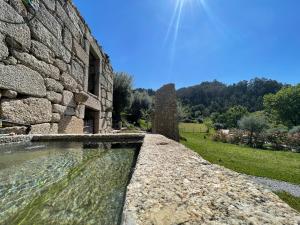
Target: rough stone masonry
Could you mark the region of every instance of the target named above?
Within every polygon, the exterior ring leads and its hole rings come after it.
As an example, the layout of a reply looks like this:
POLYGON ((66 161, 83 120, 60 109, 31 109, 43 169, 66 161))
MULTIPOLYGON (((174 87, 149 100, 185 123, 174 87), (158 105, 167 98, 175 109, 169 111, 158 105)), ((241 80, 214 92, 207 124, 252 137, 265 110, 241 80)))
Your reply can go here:
POLYGON ((163 135, 175 141, 179 141, 178 117, 177 114, 177 104, 175 86, 174 84, 167 84, 162 87, 156 92, 155 99, 155 108, 153 117, 152 128, 153 133, 163 135))
MULTIPOLYGON (((88 126, 88 132, 92 133, 106 132, 111 129, 112 105, 113 71, 108 57, 92 36, 90 30, 71 1, 67 0, 39 0, 35 1, 36 14, 29 6, 23 4, 23 0, 0 0, 0 118, 16 123, 32 125, 31 133, 45 134, 50 133, 83 133, 88 126)), ((6 129, 0 129, 4 132, 23 133, 26 129, 22 127, 14 127, 6 129)))

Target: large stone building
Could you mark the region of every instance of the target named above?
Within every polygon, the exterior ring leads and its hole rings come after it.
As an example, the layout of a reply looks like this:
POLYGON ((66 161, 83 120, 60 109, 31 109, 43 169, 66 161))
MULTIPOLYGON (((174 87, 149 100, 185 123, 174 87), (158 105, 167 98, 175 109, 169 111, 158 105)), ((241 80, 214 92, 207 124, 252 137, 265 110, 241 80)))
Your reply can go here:
POLYGON ((0 0, 0 97, 1 101, 0 108, 0 118, 15 123, 19 123, 21 127, 17 127, 6 129, 7 133, 13 131, 17 133, 25 132, 21 124, 31 124, 31 133, 93 133, 106 132, 111 129, 112 107, 113 73, 108 57, 97 43, 86 24, 70 0, 35 0, 33 6, 21 0, 0 0))

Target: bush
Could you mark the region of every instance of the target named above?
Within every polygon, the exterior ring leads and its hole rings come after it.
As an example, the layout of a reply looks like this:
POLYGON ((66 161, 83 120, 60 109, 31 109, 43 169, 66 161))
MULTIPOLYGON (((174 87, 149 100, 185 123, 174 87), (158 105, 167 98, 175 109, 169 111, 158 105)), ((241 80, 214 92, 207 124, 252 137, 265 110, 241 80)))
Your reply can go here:
POLYGON ((289 134, 293 134, 291 135, 298 133, 300 133, 300 126, 296 126, 292 128, 289 132, 289 134))
POLYGON ((286 149, 287 145, 288 133, 286 128, 282 127, 278 127, 276 128, 272 128, 267 130, 265 134, 265 141, 271 144, 272 149, 279 150, 281 150, 286 149))
POLYGON ((213 125, 215 130, 219 130, 224 129, 224 124, 220 123, 216 123, 213 125))

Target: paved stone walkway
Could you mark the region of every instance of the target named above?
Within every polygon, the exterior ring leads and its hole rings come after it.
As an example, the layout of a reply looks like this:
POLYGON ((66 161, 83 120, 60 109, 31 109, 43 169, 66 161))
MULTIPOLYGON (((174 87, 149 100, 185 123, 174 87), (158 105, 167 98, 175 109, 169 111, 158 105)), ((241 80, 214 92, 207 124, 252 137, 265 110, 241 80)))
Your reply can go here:
POLYGON ((256 183, 260 184, 273 191, 282 191, 287 192, 296 197, 300 197, 300 185, 298 185, 282 181, 274 180, 267 178, 251 176, 248 176, 250 179, 256 183))

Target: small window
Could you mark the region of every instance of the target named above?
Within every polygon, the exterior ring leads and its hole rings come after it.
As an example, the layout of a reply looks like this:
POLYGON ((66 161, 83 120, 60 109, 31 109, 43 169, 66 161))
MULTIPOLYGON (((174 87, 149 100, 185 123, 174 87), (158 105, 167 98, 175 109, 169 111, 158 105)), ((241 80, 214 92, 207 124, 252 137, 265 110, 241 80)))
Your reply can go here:
POLYGON ((91 48, 89 56, 89 64, 88 83, 88 92, 94 95, 99 96, 99 77, 100 61, 99 59, 93 51, 91 48))
POLYGON ((87 134, 94 134, 99 133, 99 126, 97 122, 99 122, 99 112, 88 108, 86 106, 85 110, 84 125, 84 133, 87 134))

